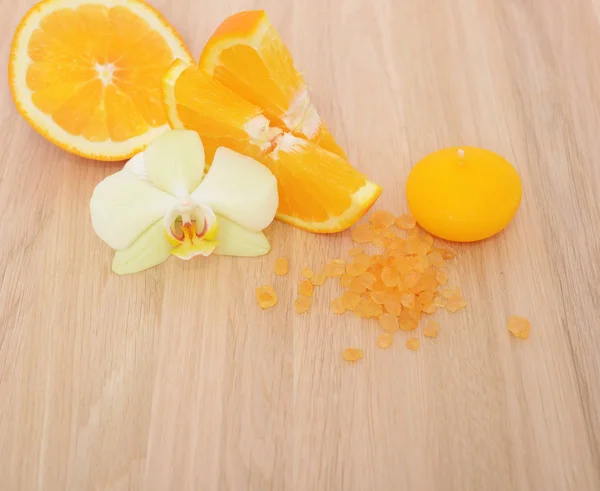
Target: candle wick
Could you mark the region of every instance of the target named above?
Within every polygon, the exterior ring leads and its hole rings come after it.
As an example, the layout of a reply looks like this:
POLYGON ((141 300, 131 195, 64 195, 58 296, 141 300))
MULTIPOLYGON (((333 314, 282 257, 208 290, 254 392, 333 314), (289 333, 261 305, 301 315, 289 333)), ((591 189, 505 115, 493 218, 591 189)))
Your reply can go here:
POLYGON ((465 154, 465 153, 463 149, 459 149, 457 153, 458 153, 459 158, 464 158, 465 154))

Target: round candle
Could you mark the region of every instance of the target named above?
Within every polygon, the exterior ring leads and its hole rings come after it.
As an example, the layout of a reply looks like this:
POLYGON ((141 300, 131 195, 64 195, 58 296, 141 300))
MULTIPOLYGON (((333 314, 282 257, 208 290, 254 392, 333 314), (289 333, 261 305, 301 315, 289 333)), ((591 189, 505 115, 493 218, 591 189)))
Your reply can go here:
POLYGON ((417 163, 409 175, 406 186, 406 196, 411 212, 421 227, 434 235, 447 240, 462 242, 478 241, 494 235, 504 229, 513 218, 521 201, 522 189, 520 177, 512 165, 505 159, 491 151, 473 147, 451 147, 432 153, 417 163))

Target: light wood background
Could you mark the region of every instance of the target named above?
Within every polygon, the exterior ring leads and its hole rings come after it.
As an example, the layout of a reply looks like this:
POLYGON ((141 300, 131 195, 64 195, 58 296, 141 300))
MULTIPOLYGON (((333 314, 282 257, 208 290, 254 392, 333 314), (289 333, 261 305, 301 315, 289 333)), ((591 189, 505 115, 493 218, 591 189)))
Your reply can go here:
MULTIPOLYGON (((0 88, 0 489, 10 491, 49 490, 109 490, 480 491, 484 490, 597 491, 600 485, 600 0, 231 0, 227 1, 153 0, 198 55, 207 37, 224 17, 238 10, 263 6, 280 30, 312 88, 314 100, 356 166, 386 187, 378 207, 404 211, 404 182, 413 163, 440 147, 462 144, 490 148, 513 162, 523 178, 524 200, 515 220, 503 234, 482 243, 462 246, 452 276, 471 302, 467 312, 438 317, 443 326, 438 340, 423 339, 419 353, 408 352, 400 334, 390 351, 375 348, 376 324, 328 314, 328 303, 338 288, 332 284, 317 291, 313 312, 297 317, 290 309, 302 265, 317 267, 351 247, 350 234, 320 238, 277 224, 272 229, 273 254, 258 260, 213 258, 185 263, 175 260, 146 273, 123 278, 110 274, 111 251, 92 232, 87 205, 94 185, 120 167, 72 157, 39 137, 17 114, 4 81, 0 88), (506 319, 511 314, 527 316, 533 325, 530 341, 516 341, 506 330, 506 319), (272 282, 281 303, 262 313, 254 302, 254 288, 272 282), (367 357, 353 366, 340 360, 343 347, 363 346, 367 357), (273 278, 273 262, 278 255, 289 257, 293 272, 285 278, 273 278)), ((5 80, 10 39, 32 0, 3 0, 0 6, 0 79, 5 80)))

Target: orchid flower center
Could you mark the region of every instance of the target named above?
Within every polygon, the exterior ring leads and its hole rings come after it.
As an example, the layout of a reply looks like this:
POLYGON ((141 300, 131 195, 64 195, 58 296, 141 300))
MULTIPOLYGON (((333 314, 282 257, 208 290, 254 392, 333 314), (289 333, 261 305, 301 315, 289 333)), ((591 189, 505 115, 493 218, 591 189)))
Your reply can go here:
POLYGON ((197 255, 209 256, 213 251, 218 243, 214 240, 218 231, 218 225, 216 216, 212 209, 205 205, 196 203, 188 197, 180 200, 171 207, 164 218, 165 234, 170 243, 174 246, 172 253, 183 259, 189 259, 197 255))

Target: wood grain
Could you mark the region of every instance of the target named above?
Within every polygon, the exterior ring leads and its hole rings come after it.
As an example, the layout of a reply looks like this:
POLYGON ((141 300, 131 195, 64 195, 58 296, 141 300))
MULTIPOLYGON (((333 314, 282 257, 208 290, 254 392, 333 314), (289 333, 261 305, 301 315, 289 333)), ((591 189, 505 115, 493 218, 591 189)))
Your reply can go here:
MULTIPOLYGON (((378 206, 400 212, 405 206, 403 183, 416 160, 441 147, 460 144, 484 147, 502 154, 518 168, 524 182, 524 199, 515 221, 499 236, 478 244, 459 246, 460 257, 451 274, 471 302, 466 313, 438 317, 443 328, 437 341, 422 339, 422 349, 416 354, 404 349, 402 336, 387 352, 375 348, 375 325, 329 314, 328 303, 337 290, 332 284, 317 291, 313 312, 297 317, 290 309, 302 265, 318 267, 351 247, 349 234, 320 238, 275 223, 271 231, 273 254, 258 260, 213 258, 185 263, 175 260, 143 274, 122 278, 110 274, 111 251, 92 233, 87 206, 94 184, 120 167, 72 157, 39 137, 17 114, 5 83, 0 88, 0 440, 0 489, 10 491, 49 490, 115 490, 476 491, 487 490, 594 491, 600 489, 600 164, 600 2, 596 0, 428 0, 281 0, 212 2, 153 0, 198 55, 211 30, 227 15, 241 9, 265 7, 305 73, 321 112, 356 166, 386 187, 378 206), (530 341, 521 342, 508 335, 505 322, 511 313, 529 317, 533 326, 530 341), (279 306, 263 313, 254 305, 254 288, 271 282, 280 294, 279 306), (353 366, 340 361, 343 347, 363 346, 367 357, 353 366), (272 265, 278 255, 289 257, 293 273, 275 279, 272 265)), ((0 78, 5 79, 11 34, 33 0, 4 0, 0 5, 0 78)))

